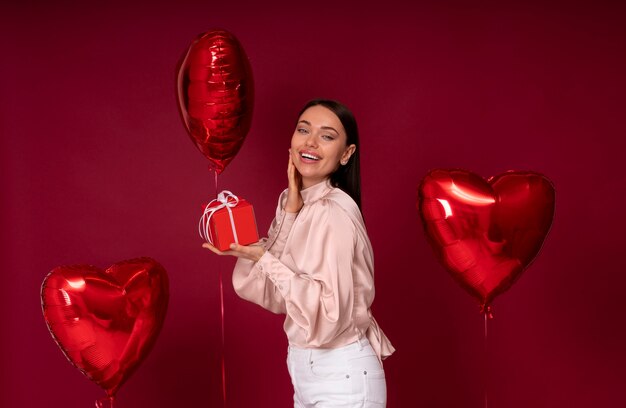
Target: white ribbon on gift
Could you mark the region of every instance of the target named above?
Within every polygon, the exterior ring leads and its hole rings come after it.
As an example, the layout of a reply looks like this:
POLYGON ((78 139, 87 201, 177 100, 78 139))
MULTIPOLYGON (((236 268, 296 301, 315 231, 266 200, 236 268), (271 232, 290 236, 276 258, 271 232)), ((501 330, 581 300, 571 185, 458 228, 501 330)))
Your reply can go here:
POLYGON ((230 222, 235 242, 235 243, 239 244, 231 208, 237 207, 239 200, 231 191, 224 190, 219 193, 217 198, 208 203, 199 222, 199 233, 201 237, 211 244, 214 244, 212 235, 210 229, 209 222, 214 213, 222 208, 226 208, 229 214, 230 222), (214 202, 219 202, 219 205, 211 207, 214 202))

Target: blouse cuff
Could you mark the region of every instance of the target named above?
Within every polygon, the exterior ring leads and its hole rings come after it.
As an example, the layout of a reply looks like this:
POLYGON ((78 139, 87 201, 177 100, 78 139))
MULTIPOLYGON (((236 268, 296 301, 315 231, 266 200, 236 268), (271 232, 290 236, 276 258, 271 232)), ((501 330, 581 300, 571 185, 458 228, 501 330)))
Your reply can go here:
POLYGON ((296 274, 288 268, 268 250, 261 257, 254 266, 260 274, 262 274, 271 280, 271 281, 283 296, 283 298, 287 298, 290 291, 291 278, 296 274))

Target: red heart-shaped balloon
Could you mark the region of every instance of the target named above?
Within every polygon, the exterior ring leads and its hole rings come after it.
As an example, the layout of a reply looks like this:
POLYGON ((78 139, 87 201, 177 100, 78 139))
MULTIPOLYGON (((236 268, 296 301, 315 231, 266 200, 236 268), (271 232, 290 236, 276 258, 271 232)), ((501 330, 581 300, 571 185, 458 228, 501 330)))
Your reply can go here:
POLYGON ((168 279, 165 269, 151 258, 139 258, 116 263, 104 271, 96 267, 88 265, 61 266, 52 270, 43 281, 41 292, 43 314, 51 334, 69 361, 89 378, 100 386, 112 397, 148 354, 155 342, 165 318, 169 296, 168 279))
POLYGON ((537 255, 550 228, 554 216, 555 192, 552 183, 544 176, 535 172, 510 171, 486 180, 471 172, 458 169, 435 169, 428 173, 419 186, 419 198, 418 209, 422 219, 426 235, 439 260, 461 286, 480 301, 483 307, 488 306, 495 297, 508 289, 537 255))
POLYGON ((190 46, 185 56, 179 63, 177 81, 177 94, 180 113, 184 124, 192 140, 205 157, 210 161, 212 169, 219 175, 232 160, 241 147, 250 128, 254 101, 254 87, 251 67, 247 56, 239 41, 233 34, 221 29, 213 29, 199 36, 190 46))

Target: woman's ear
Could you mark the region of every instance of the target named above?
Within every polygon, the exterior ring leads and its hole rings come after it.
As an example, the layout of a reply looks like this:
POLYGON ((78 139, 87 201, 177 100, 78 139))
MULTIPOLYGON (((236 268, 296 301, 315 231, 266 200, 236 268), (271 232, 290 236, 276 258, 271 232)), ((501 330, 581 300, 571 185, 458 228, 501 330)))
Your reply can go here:
POLYGON ((341 163, 345 165, 348 161, 349 159, 354 153, 356 149, 356 145, 355 144, 351 144, 353 145, 348 146, 342 155, 341 159, 341 163))

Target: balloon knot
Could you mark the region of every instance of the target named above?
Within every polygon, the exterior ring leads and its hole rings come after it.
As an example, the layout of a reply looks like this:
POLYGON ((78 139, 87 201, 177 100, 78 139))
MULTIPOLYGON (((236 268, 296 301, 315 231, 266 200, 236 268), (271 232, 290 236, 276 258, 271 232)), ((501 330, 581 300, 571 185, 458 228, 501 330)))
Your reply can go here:
POLYGON ((481 304, 480 307, 480 313, 485 314, 488 319, 493 319, 494 317, 493 309, 491 305, 481 304))
POLYGON ((98 408, 113 408, 114 397, 112 396, 106 396, 95 401, 95 407, 98 408), (105 405, 105 401, 106 402, 110 403, 107 405, 105 405))

